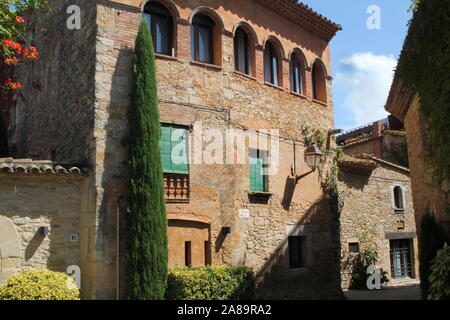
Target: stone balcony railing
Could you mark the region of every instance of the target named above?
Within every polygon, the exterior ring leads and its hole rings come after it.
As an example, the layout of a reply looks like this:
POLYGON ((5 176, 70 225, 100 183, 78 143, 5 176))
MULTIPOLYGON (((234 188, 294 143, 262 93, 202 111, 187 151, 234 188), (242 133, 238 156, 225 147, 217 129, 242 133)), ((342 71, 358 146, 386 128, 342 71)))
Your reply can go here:
POLYGON ((167 202, 189 202, 190 195, 189 180, 189 175, 185 174, 164 173, 164 191, 167 202))

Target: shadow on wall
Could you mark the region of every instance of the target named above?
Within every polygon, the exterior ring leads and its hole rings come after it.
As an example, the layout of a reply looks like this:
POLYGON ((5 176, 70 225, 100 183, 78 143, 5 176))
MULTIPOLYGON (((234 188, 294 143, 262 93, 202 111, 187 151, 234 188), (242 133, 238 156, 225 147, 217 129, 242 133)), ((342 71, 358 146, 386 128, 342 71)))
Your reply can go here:
MULTIPOLYGON (((261 270, 256 274, 258 299, 328 299, 332 300, 344 298, 341 288, 340 267, 340 233, 339 216, 328 199, 324 198, 313 204, 302 218, 290 227, 289 236, 305 236, 305 243, 302 247, 302 267, 290 268, 288 240, 287 238, 273 253, 261 270)), ((290 183, 288 178, 286 189, 290 191, 290 183)))

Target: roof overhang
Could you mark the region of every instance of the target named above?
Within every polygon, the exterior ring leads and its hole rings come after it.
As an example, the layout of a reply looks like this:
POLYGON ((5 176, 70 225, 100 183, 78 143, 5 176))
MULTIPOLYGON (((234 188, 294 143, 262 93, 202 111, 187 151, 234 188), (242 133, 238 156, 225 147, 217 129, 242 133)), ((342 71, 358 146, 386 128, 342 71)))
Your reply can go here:
POLYGON ((338 31, 342 30, 342 26, 333 22, 327 18, 311 9, 310 7, 296 0, 256 0, 261 3, 264 4, 285 17, 307 29, 326 40, 329 41, 335 36, 338 31))

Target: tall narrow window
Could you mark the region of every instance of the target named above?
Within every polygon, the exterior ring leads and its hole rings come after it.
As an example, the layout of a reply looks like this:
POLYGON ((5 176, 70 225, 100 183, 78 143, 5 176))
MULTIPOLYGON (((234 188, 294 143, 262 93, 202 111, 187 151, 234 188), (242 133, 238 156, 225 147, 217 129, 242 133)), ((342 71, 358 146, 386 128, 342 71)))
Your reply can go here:
POLYGON ((279 64, 279 59, 276 53, 275 49, 273 45, 269 40, 266 44, 266 47, 264 51, 264 69, 265 81, 274 85, 277 86, 279 85, 279 72, 278 68, 279 64))
POLYGON ((267 169, 267 152, 261 150, 251 149, 250 152, 250 176, 249 174, 250 182, 250 192, 266 192, 268 183, 267 182, 267 175, 265 175, 265 169, 267 169))
POLYGON ((289 256, 289 265, 291 269, 305 267, 305 249, 306 237, 304 236, 289 236, 288 238, 289 256))
POLYGON ((212 64, 214 63, 213 31, 215 24, 213 20, 207 16, 202 14, 197 14, 193 19, 191 30, 191 58, 197 61, 212 64))
POLYGON ((250 53, 250 45, 248 37, 245 31, 240 28, 236 30, 234 41, 235 66, 236 71, 238 71, 250 75, 252 74, 252 61, 250 53))
POLYGON ((169 11, 161 4, 157 2, 151 1, 146 4, 144 8, 143 19, 145 19, 149 25, 154 47, 155 52, 158 53, 168 55, 173 55, 173 20, 171 15, 169 11))
POLYGON ((191 241, 186 241, 185 244, 185 265, 186 267, 190 267, 192 266, 192 262, 191 241))
POLYGON ((403 192, 401 187, 399 186, 395 186, 393 191, 394 195, 394 200, 395 208, 400 210, 404 209, 403 198, 403 192))
POLYGON ((291 87, 291 91, 299 94, 303 94, 303 69, 299 59, 298 58, 294 52, 291 57, 290 73, 291 87))
POLYGON ((327 103, 326 90, 326 81, 325 76, 326 78, 325 70, 321 62, 317 61, 313 64, 312 73, 313 97, 313 99, 323 102, 327 103))

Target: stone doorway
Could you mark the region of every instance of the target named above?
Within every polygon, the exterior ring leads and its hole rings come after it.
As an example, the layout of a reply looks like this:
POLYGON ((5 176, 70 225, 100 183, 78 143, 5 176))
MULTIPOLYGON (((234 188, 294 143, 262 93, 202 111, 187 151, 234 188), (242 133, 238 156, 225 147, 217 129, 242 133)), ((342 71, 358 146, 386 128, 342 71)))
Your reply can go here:
POLYGON ((411 239, 400 239, 398 240, 390 240, 390 250, 391 270, 391 274, 393 279, 412 278, 412 267, 411 258, 412 254, 411 245, 411 239))

